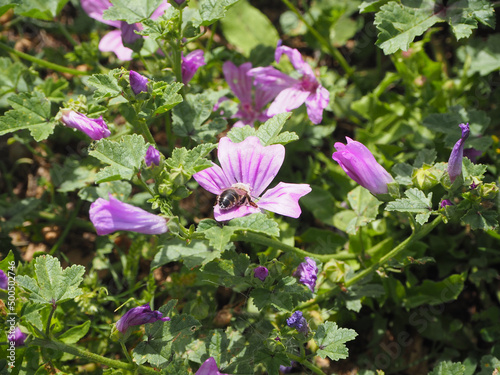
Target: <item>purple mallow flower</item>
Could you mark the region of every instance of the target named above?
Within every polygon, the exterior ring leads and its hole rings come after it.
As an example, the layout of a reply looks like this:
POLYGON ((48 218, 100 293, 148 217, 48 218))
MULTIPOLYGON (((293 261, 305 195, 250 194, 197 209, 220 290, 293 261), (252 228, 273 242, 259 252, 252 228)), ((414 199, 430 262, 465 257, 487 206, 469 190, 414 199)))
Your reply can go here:
POLYGON ((461 124, 459 125, 462 131, 461 138, 457 141, 452 150, 448 163, 448 167, 447 171, 451 181, 453 182, 462 172, 462 165, 464 146, 464 141, 468 138, 470 131, 468 122, 467 124, 461 124))
POLYGON ((214 358, 210 357, 205 361, 195 374, 196 375, 229 375, 227 374, 220 373, 219 368, 218 370, 217 364, 214 358))
POLYGON ((440 202, 440 208, 443 208, 450 205, 454 205, 453 204, 450 200, 446 199, 445 199, 440 202))
POLYGON ((226 136, 219 141, 218 156, 222 168, 215 164, 211 167, 195 174, 194 179, 204 188, 210 192, 219 196, 214 207, 214 216, 217 221, 225 221, 259 212, 263 209, 294 218, 300 217, 301 211, 298 202, 299 198, 309 193, 311 189, 308 184, 297 184, 280 182, 278 185, 262 194, 277 174, 284 160, 285 152, 284 146, 280 144, 262 146, 258 137, 252 135, 239 143, 234 143, 226 136))
POLYGON ((247 74, 252 68, 252 64, 248 62, 236 67, 232 62, 228 61, 223 64, 223 70, 225 78, 229 86, 235 95, 240 101, 238 111, 233 117, 240 120, 234 125, 237 127, 248 125, 253 126, 255 121, 266 122, 270 117, 263 108, 267 104, 278 94, 267 89, 261 84, 254 85, 254 79, 247 74))
MULTIPOLYGON (((133 51, 129 48, 124 46, 123 42, 128 43, 132 43, 142 36, 135 33, 136 30, 141 30, 142 28, 141 24, 137 23, 130 25, 123 21, 115 20, 108 20, 103 18, 103 12, 112 6, 111 2, 108 0, 81 0, 81 5, 84 11, 92 18, 98 21, 117 28, 117 29, 109 32, 101 39, 98 47, 101 52, 114 52, 118 59, 125 61, 132 60, 132 55, 133 51)), ((152 13, 151 18, 154 20, 161 16, 171 5, 165 0, 164 0, 158 8, 152 13)))
POLYGON ((260 266, 254 269, 254 276, 262 281, 265 281, 269 273, 268 269, 267 268, 263 266, 260 266))
POLYGON ((122 316, 116 323, 116 327, 121 333, 125 334, 129 327, 149 323, 153 323, 160 320, 163 321, 168 321, 171 319, 168 317, 162 317, 162 313, 158 311, 153 311, 150 307, 148 302, 147 304, 137 307, 131 309, 122 316))
POLYGON ((129 74, 129 79, 131 88, 135 95, 137 95, 142 92, 147 92, 147 84, 149 80, 147 78, 136 72, 131 70, 129 74))
POLYGON ((310 119, 315 125, 322 121, 323 111, 327 106, 329 102, 329 93, 317 80, 311 66, 304 61, 299 51, 286 46, 282 46, 280 40, 275 52, 275 61, 279 62, 283 54, 287 55, 294 67, 301 76, 298 80, 281 72, 273 67, 262 67, 251 69, 248 74, 254 77, 256 84, 261 84, 263 88, 277 96, 267 111, 268 116, 273 116, 277 114, 290 111, 305 103, 307 108, 307 112, 310 119))
POLYGON ((160 161, 160 153, 154 146, 150 145, 146 153, 145 158, 145 162, 148 167, 149 167, 153 164, 154 164, 159 167, 160 161))
POLYGON ((89 213, 90 219, 96 229, 97 235, 105 235, 113 232, 119 230, 131 231, 146 234, 160 234, 164 233, 168 230, 165 218, 148 212, 142 209, 126 203, 121 202, 109 194, 109 201, 99 198, 91 205, 89 213))
POLYGON ((307 335, 308 331, 308 324, 301 311, 295 311, 290 318, 287 319, 287 324, 289 327, 296 328, 298 332, 305 334, 303 335, 307 335))
POLYGON ((27 335, 21 331, 19 327, 16 327, 14 331, 13 332, 8 334, 8 339, 10 342, 14 342, 14 346, 16 347, 23 346, 25 342, 27 335))
POLYGON ((62 121, 65 126, 79 130, 83 132, 87 135, 94 140, 99 140, 108 137, 111 133, 101 115, 98 119, 91 119, 84 115, 78 112, 68 109, 61 110, 62 115, 60 120, 62 121))
POLYGON ((350 178, 368 190, 373 194, 384 194, 388 193, 388 189, 387 184, 395 182, 392 177, 375 159, 372 153, 362 143, 355 141, 346 136, 347 142, 346 146, 339 142, 335 143, 336 152, 333 153, 332 158, 339 163, 342 168, 350 178))
POLYGON ((204 58, 204 54, 203 50, 197 50, 193 51, 186 56, 182 55, 182 80, 185 85, 191 80, 198 69, 202 66, 207 65, 204 58))
POLYGON ((479 150, 472 148, 468 148, 463 150, 463 156, 468 158, 468 159, 474 163, 476 163, 478 158, 482 155, 483 152, 479 150))
POLYGON ((2 289, 6 290, 8 286, 8 278, 4 271, 0 270, 0 289, 2 289))
POLYGON ((318 269, 315 261, 308 257, 303 258, 306 261, 298 265, 296 272, 295 270, 294 276, 298 276, 301 283, 305 285, 313 292, 316 284, 317 279, 317 275, 318 269))

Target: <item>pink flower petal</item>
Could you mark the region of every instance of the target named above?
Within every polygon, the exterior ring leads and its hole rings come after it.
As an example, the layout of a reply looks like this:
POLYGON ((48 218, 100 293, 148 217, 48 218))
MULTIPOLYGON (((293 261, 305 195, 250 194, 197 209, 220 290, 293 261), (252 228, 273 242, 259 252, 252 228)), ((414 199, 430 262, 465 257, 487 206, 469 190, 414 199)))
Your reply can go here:
POLYGON ((231 180, 227 178, 223 171, 219 166, 214 164, 213 166, 197 173, 193 175, 193 178, 206 190, 214 194, 219 195, 222 193, 222 190, 229 187, 237 181, 231 180))
POLYGON ((205 361, 195 374, 196 375, 229 375, 220 373, 215 360, 212 356, 205 361))
POLYGON ((220 221, 228 221, 234 218, 243 217, 253 213, 261 212, 262 211, 258 208, 251 206, 244 205, 235 207, 231 209, 227 210, 222 210, 218 205, 214 205, 214 216, 215 220, 220 221))
POLYGON ((295 87, 290 87, 280 92, 271 105, 268 110, 268 114, 271 116, 281 113, 288 112, 302 105, 310 95, 309 91, 304 91, 299 89, 295 87))
POLYGON ((278 64, 283 53, 284 54, 287 55, 295 69, 301 73, 305 75, 310 75, 314 76, 312 69, 303 59, 300 53, 297 49, 279 45, 275 51, 275 59, 278 64))
POLYGON ((123 45, 122 39, 121 30, 114 30, 107 33, 101 40, 99 44, 99 50, 102 52, 114 52, 119 59, 125 61, 132 60, 132 55, 133 51, 123 45))
POLYGON ((281 72, 273 67, 258 67, 250 70, 247 74, 250 76, 254 77, 254 85, 262 85, 261 88, 266 90, 271 91, 276 95, 284 89, 291 87, 300 83, 300 81, 289 76, 281 72))
POLYGON ((120 21, 116 20, 107 20, 103 18, 103 12, 108 9, 113 4, 108 0, 81 0, 81 5, 83 9, 88 15, 90 17, 100 22, 111 26, 118 27, 120 26, 120 21))
POLYGON ((298 218, 301 213, 301 209, 298 203, 299 199, 311 191, 311 187, 307 184, 297 184, 280 182, 277 186, 267 191, 258 202, 259 208, 263 209, 294 218, 298 218))
POLYGON ((268 186, 277 174, 284 160, 285 152, 284 146, 279 144, 267 146, 262 146, 258 137, 254 136, 250 136, 240 143, 234 143, 227 137, 222 138, 219 143, 218 154, 218 158, 225 174, 229 180, 235 180, 235 182, 247 184, 252 188, 251 196, 258 197, 268 186))
POLYGON ((314 124, 319 124, 322 120, 323 115, 323 111, 327 106, 329 102, 329 91, 320 85, 319 85, 315 93, 311 95, 306 99, 306 104, 308 116, 314 124))
POLYGON ((234 65, 231 61, 228 61, 223 64, 223 72, 226 80, 229 86, 238 99, 240 100, 242 104, 252 104, 252 96, 253 78, 247 75, 248 71, 252 68, 252 64, 249 62, 243 64, 238 67, 234 65))
POLYGON ((153 20, 155 20, 164 14, 167 9, 171 6, 167 1, 168 0, 163 0, 163 1, 157 9, 152 13, 151 18, 153 20))

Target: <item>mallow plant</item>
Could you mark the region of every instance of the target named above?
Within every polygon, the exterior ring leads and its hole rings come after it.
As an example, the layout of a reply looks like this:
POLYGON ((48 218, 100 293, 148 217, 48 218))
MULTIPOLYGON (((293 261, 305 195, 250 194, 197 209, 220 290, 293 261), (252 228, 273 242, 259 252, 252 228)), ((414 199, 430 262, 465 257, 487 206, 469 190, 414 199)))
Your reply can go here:
POLYGON ((6 329, 0 335, 1 373, 182 374, 212 375, 302 373, 306 374, 375 373, 485 374, 500 370, 498 272, 500 262, 498 225, 499 141, 494 128, 500 55, 496 51, 494 5, 486 1, 315 1, 308 5, 284 0, 258 8, 245 0, 112 0, 50 1, 46 4, 21 0, 0 6, 6 32, 0 43, 0 107, 1 198, 0 205, 0 290, 3 300, 1 319, 6 329), (50 36, 54 48, 20 48, 29 28, 50 36), (493 67, 482 64, 487 52, 493 67))

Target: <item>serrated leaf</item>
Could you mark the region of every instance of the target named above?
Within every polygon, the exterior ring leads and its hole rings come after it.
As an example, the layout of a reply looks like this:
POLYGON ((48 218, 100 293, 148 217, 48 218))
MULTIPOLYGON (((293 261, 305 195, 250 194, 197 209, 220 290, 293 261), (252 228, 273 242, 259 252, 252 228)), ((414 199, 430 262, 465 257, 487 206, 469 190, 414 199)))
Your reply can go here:
POLYGON ((6 112, 4 116, 0 117, 0 136, 11 132, 23 129, 29 129, 31 134, 36 141, 40 141, 46 139, 53 131, 56 124, 51 115, 51 104, 42 93, 36 91, 34 92, 24 93, 10 96, 8 100, 14 109, 6 112))
POLYGON ((247 137, 252 136, 256 136, 256 130, 255 128, 248 125, 246 125, 242 127, 233 127, 227 134, 227 135, 231 140, 232 142, 237 143, 244 141, 247 137))
POLYGON ((279 236, 280 231, 277 222, 266 215, 262 213, 255 213, 247 216, 233 219, 229 222, 228 226, 235 231, 248 231, 265 234, 271 236, 279 236))
POLYGON ((393 166, 392 171, 396 176, 395 175, 395 180, 400 184, 407 185, 411 185, 412 183, 412 177, 414 168, 409 164, 405 163, 398 163, 393 166))
POLYGON ((54 21, 54 19, 59 13, 69 0, 54 0, 34 1, 30 1, 24 0, 19 2, 15 10, 17 14, 28 17, 49 21, 54 21))
POLYGON ((431 375, 464 375, 465 371, 465 367, 463 364, 459 363, 453 363, 449 361, 443 361, 438 364, 438 365, 434 367, 433 371, 428 374, 431 375))
POLYGON ((231 241, 231 237, 234 233, 234 229, 227 226, 221 227, 215 226, 203 231, 205 238, 209 241, 209 245, 216 251, 221 252, 231 247, 232 246, 231 241))
POLYGON ((80 265, 74 265, 63 270, 58 259, 48 255, 44 255, 36 258, 35 269, 36 279, 22 275, 17 277, 19 285, 30 292, 30 300, 36 303, 47 304, 59 303, 76 297, 84 293, 78 286, 83 281, 82 277, 85 271, 84 267, 80 265))
POLYGON ((99 101, 106 98, 113 98, 121 94, 122 90, 118 83, 116 76, 117 72, 121 72, 118 68, 110 71, 106 74, 95 74, 89 77, 86 84, 95 88, 94 97, 96 101, 99 101))
POLYGON ((63 342, 67 344, 74 344, 76 343, 82 338, 86 335, 89 330, 91 322, 89 320, 80 325, 76 326, 73 327, 67 330, 57 337, 58 340, 63 342))
POLYGON ((319 326, 315 334, 314 338, 319 348, 316 354, 322 358, 326 358, 326 356, 335 361, 347 358, 348 356, 348 349, 345 345, 345 343, 354 339, 358 335, 355 331, 351 329, 339 328, 336 323, 328 321, 319 326))
POLYGON ((202 0, 199 5, 199 9, 201 20, 200 25, 206 26, 210 25, 216 21, 225 17, 227 10, 239 0, 202 0))
POLYGON ((292 312, 295 306, 297 306, 300 302, 308 300, 312 297, 312 292, 305 286, 297 282, 296 277, 288 276, 279 280, 278 283, 269 289, 263 288, 254 288, 249 296, 253 298, 254 305, 260 310, 264 309, 267 306, 272 306, 281 311, 288 312, 292 312))
POLYGON ((379 11, 380 7, 390 1, 391 0, 365 0, 359 5, 359 9, 360 13, 364 13, 373 12, 379 11))
POLYGON ((186 267, 190 269, 197 266, 205 264, 221 254, 220 252, 211 250, 205 241, 192 240, 189 244, 179 239, 169 239, 160 244, 157 252, 151 264, 151 268, 152 270, 171 262, 178 261, 182 261, 186 267))
POLYGON ((90 155, 109 165, 97 173, 96 178, 96 183, 123 179, 128 180, 132 179, 136 172, 140 168, 145 156, 147 148, 144 138, 136 134, 123 136, 118 142, 105 139, 98 140, 95 145, 95 149, 89 152, 90 155))
POLYGON ((463 52, 471 57, 470 67, 467 73, 470 76, 478 72, 481 76, 485 76, 496 70, 500 69, 500 34, 493 34, 488 37, 485 42, 482 38, 473 40, 463 47, 463 52))
POLYGON ((495 230, 498 226, 498 219, 497 221, 498 214, 494 211, 490 210, 486 210, 481 206, 477 205, 468 211, 461 219, 464 223, 470 225, 472 230, 481 229, 486 231, 491 230, 495 230))
POLYGON ((107 20, 121 20, 125 21, 129 24, 133 24, 141 21, 150 18, 152 14, 161 4, 163 0, 147 0, 143 1, 129 0, 111 0, 112 6, 104 11, 103 18, 107 20))
POLYGON ((426 197, 424 193, 421 190, 414 188, 405 191, 406 198, 401 198, 387 204, 386 209, 388 211, 410 212, 419 213, 427 213, 428 211, 432 211, 432 192, 426 197))
POLYGON ((487 0, 459 0, 452 3, 445 8, 445 14, 446 20, 450 25, 457 39, 471 36, 473 30, 477 28, 477 23, 478 21, 492 28, 495 28, 495 17, 493 5, 487 0))
POLYGON ((228 250, 222 254, 221 259, 213 260, 202 267, 203 275, 213 275, 218 277, 212 280, 220 285, 238 290, 248 288, 248 284, 245 280, 245 274, 250 264, 250 259, 248 255, 244 254, 238 254, 231 250, 228 250))
POLYGON ((165 112, 171 109, 183 101, 182 96, 178 93, 180 89, 184 86, 182 83, 175 82, 168 84, 164 82, 155 82, 153 85, 152 96, 156 99, 154 99, 156 108, 153 114, 160 114, 165 112))
POLYGON ((475 164, 467 158, 463 158, 463 166, 462 170, 463 176, 465 181, 466 180, 474 178, 481 180, 483 179, 483 176, 487 169, 487 166, 482 164, 475 164))
POLYGON ((290 117, 292 113, 282 113, 275 116, 268 120, 262 125, 257 129, 256 136, 260 138, 262 146, 267 146, 276 143, 275 140, 277 138, 286 122, 290 117))
MULTIPOLYGON (((266 46, 275 48, 279 39, 279 34, 270 20, 258 9, 250 5, 248 1, 241 0, 228 11, 226 17, 222 18, 221 23, 222 29, 226 38, 230 43, 238 48, 242 52, 244 56, 249 57, 252 50, 258 46, 266 46), (253 22, 247 22, 250 18, 253 22)), ((212 14, 209 18, 213 18, 212 14)))
POLYGON ((355 234, 360 226, 365 226, 372 221, 375 220, 378 214, 378 207, 383 203, 376 198, 366 189, 359 186, 348 193, 348 201, 355 215, 349 222, 346 228, 346 232, 350 234, 355 234))

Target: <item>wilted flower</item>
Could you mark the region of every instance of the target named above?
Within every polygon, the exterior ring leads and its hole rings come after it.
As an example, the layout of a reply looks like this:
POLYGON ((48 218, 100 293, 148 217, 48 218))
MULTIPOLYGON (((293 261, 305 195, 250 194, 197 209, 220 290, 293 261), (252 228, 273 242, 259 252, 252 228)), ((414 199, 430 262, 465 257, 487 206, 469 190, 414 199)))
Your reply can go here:
POLYGON ((262 281, 265 281, 269 273, 268 269, 267 268, 263 266, 260 266, 254 269, 254 276, 262 281))
POLYGON ((299 217, 301 212, 298 199, 311 191, 309 184, 278 183, 278 185, 262 194, 277 174, 284 160, 285 152, 284 146, 280 144, 262 146, 258 137, 252 135, 239 143, 234 143, 227 137, 222 138, 219 143, 218 152, 218 158, 221 164, 222 168, 215 164, 211 167, 195 174, 194 179, 204 188, 210 192, 219 196, 217 203, 214 208, 214 216, 217 221, 225 221, 259 212, 263 209, 294 218, 299 217))
POLYGON ((131 88, 135 95, 137 95, 142 92, 147 92, 147 87, 148 79, 140 74, 136 72, 131 70, 129 73, 129 79, 131 88))
POLYGON ((301 74, 301 78, 296 79, 289 76, 272 67, 263 67, 251 69, 248 74, 254 77, 256 84, 262 84, 263 88, 277 95, 267 112, 268 116, 273 116, 277 114, 290 111, 305 103, 307 108, 307 112, 310 119, 315 125, 322 121, 323 111, 327 106, 329 102, 329 92, 318 82, 312 69, 303 59, 299 51, 286 46, 282 46, 280 40, 275 52, 275 61, 279 62, 283 54, 287 55, 295 69, 301 74))
MULTIPOLYGON (((115 20, 108 20, 103 18, 104 11, 111 7, 112 3, 108 0, 81 0, 81 5, 84 11, 92 18, 98 21, 117 28, 117 30, 110 31, 101 39, 98 47, 101 52, 114 52, 119 59, 125 61, 131 60, 133 51, 129 48, 123 45, 123 40, 126 43, 132 43, 142 36, 135 33, 135 30, 141 30, 142 28, 141 24, 137 23, 130 25, 123 21, 115 20)), ((152 13, 151 18, 154 20, 161 16, 170 5, 166 0, 164 0, 158 8, 152 13)))
POLYGON ((296 328, 298 332, 305 334, 303 335, 307 335, 308 331, 308 324, 301 311, 295 311, 290 318, 287 319, 287 324, 289 327, 296 328))
POLYGON ((465 140, 469 137, 470 130, 468 122, 467 124, 459 124, 462 131, 462 135, 460 139, 456 143, 453 148, 448 162, 448 173, 451 181, 453 182, 462 172, 462 165, 464 145, 465 140))
POLYGON ((153 323, 160 320, 163 321, 168 321, 171 319, 168 317, 162 317, 162 313, 160 311, 152 310, 151 309, 148 302, 147 304, 137 307, 131 309, 127 312, 118 320, 116 324, 116 328, 123 334, 127 331, 129 327, 149 323, 153 323))
POLYGON ((443 208, 450 205, 454 205, 453 204, 450 200, 446 199, 445 199, 440 202, 440 208, 443 208))
POLYGON ((236 67, 232 62, 228 61, 223 64, 223 70, 225 78, 229 86, 235 95, 240 101, 238 112, 233 117, 240 120, 233 126, 240 127, 246 125, 253 126, 255 121, 265 122, 270 117, 263 108, 267 104, 277 95, 277 92, 269 91, 261 84, 254 85, 254 79, 247 74, 252 68, 252 64, 248 62, 236 67))
POLYGON ((109 194, 109 201, 99 198, 91 205, 89 213, 90 219, 96 229, 97 235, 105 235, 118 230, 123 230, 136 232, 146 234, 161 234, 167 232, 166 219, 160 216, 148 212, 142 209, 120 201, 109 194))
POLYGON ((145 158, 145 162, 148 167, 149 167, 153 164, 154 164, 159 167, 160 161, 160 153, 154 146, 150 145, 146 153, 145 158))
POLYGON ((187 84, 193 77, 196 72, 201 66, 206 65, 205 59, 204 58, 204 54, 203 50, 198 49, 193 51, 186 56, 182 55, 182 80, 184 84, 187 84))
POLYGON ((196 375, 229 375, 227 374, 220 373, 215 360, 212 356, 205 361, 195 374, 196 375))
POLYGON ((316 283, 317 279, 317 275, 318 269, 315 261, 308 257, 303 258, 306 261, 298 265, 296 272, 295 270, 294 276, 298 276, 300 282, 308 287, 313 293, 316 283))
POLYGON ((79 130, 83 132, 87 135, 94 140, 99 140, 108 137, 111 133, 101 115, 98 119, 91 119, 84 115, 78 112, 68 109, 61 110, 62 115, 60 120, 62 121, 65 126, 79 130))
POLYGON ((8 278, 4 271, 0 270, 0 289, 2 289, 6 290, 8 287, 8 278))
POLYGON ((395 182, 392 177, 375 159, 373 155, 362 143, 355 141, 346 136, 347 142, 346 146, 338 141, 334 146, 337 151, 333 153, 332 158, 339 163, 342 168, 350 178, 368 190, 373 194, 384 194, 388 193, 388 188, 387 184, 395 182))
POLYGON ((8 339, 10 342, 14 342, 14 346, 16 347, 23 346, 25 342, 27 335, 21 331, 19 327, 16 327, 14 331, 13 332, 8 334, 8 339))

